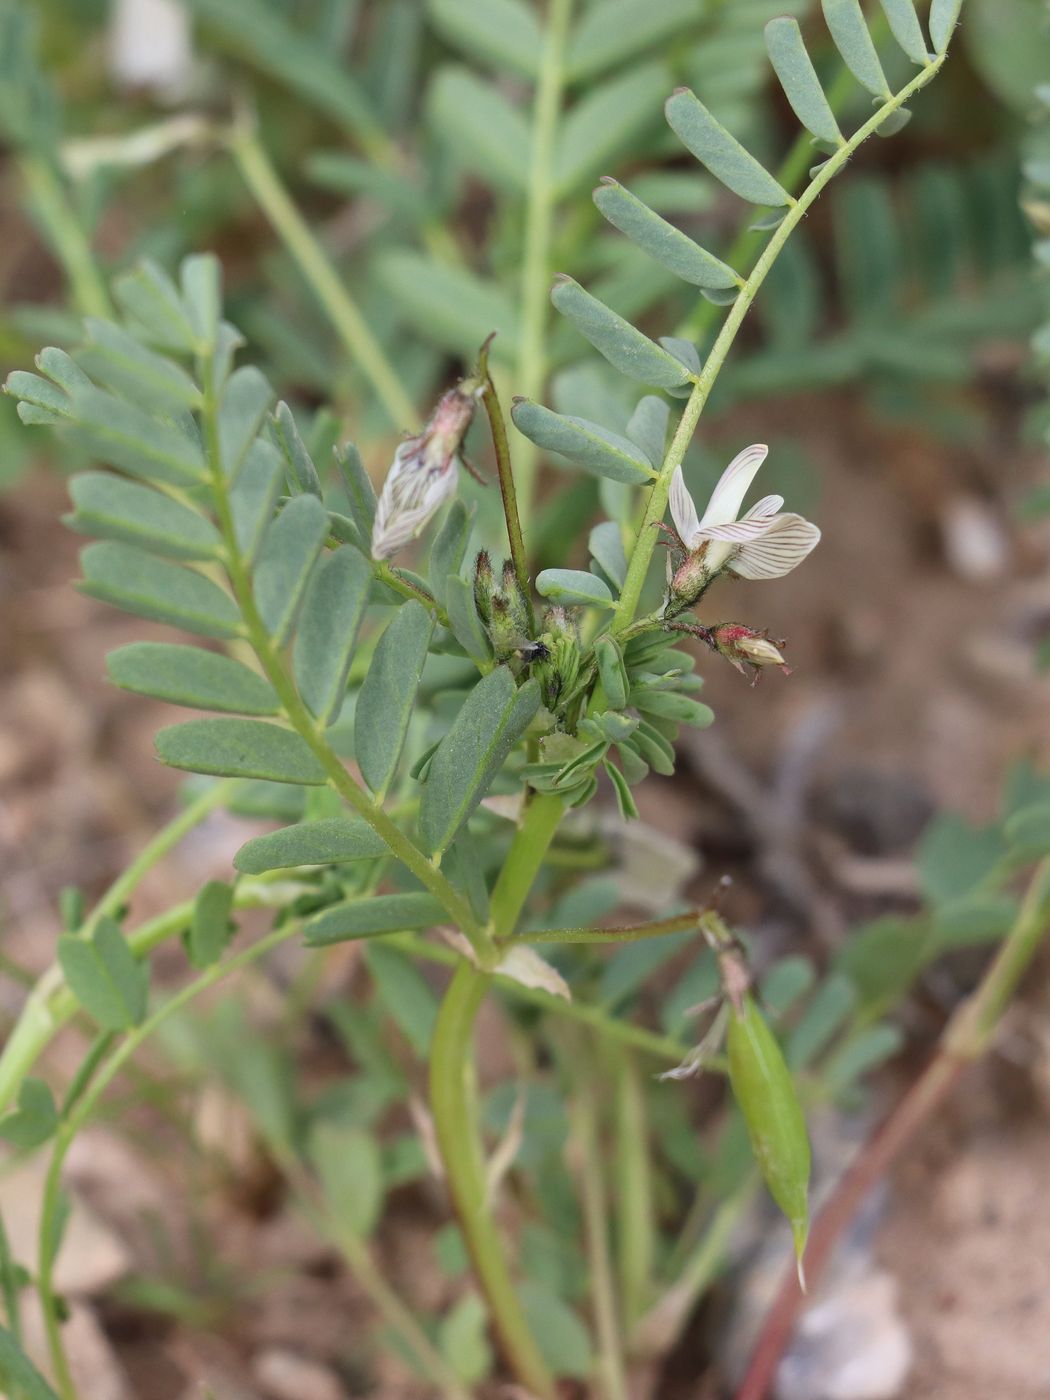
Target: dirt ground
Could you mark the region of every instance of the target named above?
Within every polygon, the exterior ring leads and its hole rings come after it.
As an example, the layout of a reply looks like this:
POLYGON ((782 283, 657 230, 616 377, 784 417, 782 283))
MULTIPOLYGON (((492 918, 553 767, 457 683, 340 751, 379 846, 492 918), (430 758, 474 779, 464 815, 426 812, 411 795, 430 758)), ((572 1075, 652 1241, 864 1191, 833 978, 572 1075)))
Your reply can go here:
MULTIPOLYGON (((978 819, 992 813, 1004 765, 1021 756, 1050 759, 1046 688, 1032 667, 1033 644, 1050 626, 1046 538, 1014 524, 1014 504, 1039 471, 1038 458, 1007 448, 947 452, 907 432, 876 427, 858 403, 787 402, 726 432, 731 451, 750 438, 796 442, 817 466, 824 541, 811 562, 775 590, 739 584, 721 600, 726 615, 789 637, 793 677, 769 676, 753 691, 729 668, 703 663, 718 724, 689 742, 683 774, 642 791, 643 818, 699 849, 707 878, 731 867, 740 882, 742 902, 780 944, 830 950, 853 920, 908 905, 916 889, 907 853, 932 810, 947 805, 978 819)), ((84 1400, 190 1400, 210 1385, 223 1400, 332 1400, 359 1393, 365 1378, 336 1372, 335 1359, 368 1312, 332 1257, 286 1209, 271 1207, 269 1174, 229 1101, 198 1105, 197 1132, 215 1148, 204 1183, 189 1179, 174 1124, 121 1135, 104 1124, 79 1143, 70 1166, 92 1236, 67 1250, 81 1270, 74 1321, 91 1378, 84 1400), (205 1229, 221 1240, 220 1276, 197 1280, 201 1314, 162 1322, 113 1285, 130 1267, 158 1263, 158 1217, 189 1280, 200 1263, 186 1242, 205 1229)), ((171 712, 118 692, 103 680, 102 653, 128 639, 165 634, 80 597, 72 588, 77 541, 57 525, 65 490, 54 476, 37 475, 0 501, 0 870, 5 959, 35 971, 53 955, 59 890, 72 883, 95 895, 171 810, 177 778, 152 758, 152 732, 171 712)), ((894 1178, 875 1250, 895 1280, 915 1357, 904 1400, 1033 1400, 1050 1395, 1050 1199, 1045 1191, 1050 1075, 1045 1000, 1036 989, 1011 1019, 997 1060, 974 1074, 894 1178)), ((147 917, 211 873, 224 874, 245 828, 219 816, 147 880, 135 899, 135 918, 147 917)), ((394 1275, 408 1278, 419 1302, 439 1302, 445 1284, 424 1265, 421 1242, 442 1207, 417 1193, 400 1202, 382 1244, 394 1275)), ((961 986, 946 973, 904 1017, 919 1055, 961 986)), ((411 1397, 395 1361, 372 1373, 373 1395, 411 1397)), ((11 979, 0 980, 0 1016, 13 1016, 22 993, 11 979)), ((55 1050, 59 1070, 77 1062, 72 1038, 55 1050)))

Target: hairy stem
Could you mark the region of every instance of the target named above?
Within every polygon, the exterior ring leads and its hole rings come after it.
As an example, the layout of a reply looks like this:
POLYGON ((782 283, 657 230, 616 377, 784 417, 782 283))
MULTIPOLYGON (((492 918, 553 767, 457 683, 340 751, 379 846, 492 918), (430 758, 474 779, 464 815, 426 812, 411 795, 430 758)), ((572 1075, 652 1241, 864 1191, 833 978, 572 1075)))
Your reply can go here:
MULTIPOLYGON (((863 1147, 814 1222, 805 1254, 806 1273, 812 1285, 817 1282, 841 1235, 872 1188, 944 1102, 966 1069, 987 1049, 1018 984, 1050 928, 1050 861, 1044 861, 1032 877, 1019 914, 973 995, 956 1009, 942 1034, 937 1052, 921 1075, 863 1147)), ((767 1394, 804 1302, 793 1267, 785 1277, 764 1324, 737 1400, 762 1400, 767 1394)))
MULTIPOLYGON (((546 17, 544 44, 533 106, 532 140, 525 220, 524 252, 520 296, 522 318, 516 370, 517 389, 524 397, 535 398, 541 394, 546 376, 545 338, 549 301, 551 231, 556 194, 554 177, 557 136, 565 78, 565 53, 574 0, 550 0, 546 17)), ((521 513, 526 522, 530 518, 535 490, 537 452, 532 442, 523 438, 518 456, 521 513)))
POLYGON ((418 417, 397 373, 335 268, 293 201, 254 131, 241 126, 233 131, 226 142, 246 183, 307 281, 357 367, 372 386, 395 429, 417 428, 418 417))
POLYGON ((752 302, 786 242, 830 180, 838 173, 864 141, 937 74, 946 56, 941 54, 927 64, 901 91, 889 99, 825 162, 798 199, 792 202, 781 224, 776 228, 733 304, 694 385, 657 478, 652 487, 630 561, 613 628, 618 635, 626 631, 634 620, 658 537, 658 526, 664 517, 672 476, 682 463, 713 386, 752 302))

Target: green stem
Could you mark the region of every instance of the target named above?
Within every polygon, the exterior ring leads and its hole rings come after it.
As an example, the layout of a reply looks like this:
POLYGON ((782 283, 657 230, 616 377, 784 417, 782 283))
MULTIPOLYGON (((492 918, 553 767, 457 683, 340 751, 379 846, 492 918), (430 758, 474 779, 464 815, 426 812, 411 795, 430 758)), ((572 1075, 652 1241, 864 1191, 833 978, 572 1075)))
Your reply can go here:
POLYGON ((78 215, 73 208, 66 188, 55 165, 42 156, 26 154, 20 159, 20 169, 35 213, 52 248, 64 269, 74 304, 82 315, 106 319, 113 318, 110 298, 78 215))
POLYGON ((533 794, 525 807, 521 823, 492 893, 491 904, 491 926, 497 938, 509 937, 513 932, 564 813, 564 802, 555 794, 533 794))
POLYGON ((227 143, 245 181, 316 296, 353 360, 375 391, 395 429, 418 427, 416 411, 396 372, 350 293, 293 201, 254 131, 240 126, 231 133, 227 143))
POLYGON ((471 942, 480 961, 490 956, 490 939, 475 918, 466 899, 458 893, 437 866, 400 829, 381 805, 354 780, 325 738, 325 727, 308 712, 287 672, 282 653, 270 636, 256 608, 249 566, 240 552, 234 528, 227 481, 222 466, 218 434, 218 407, 210 365, 204 365, 201 378, 206 387, 202 413, 216 513, 225 546, 225 561, 233 592, 242 615, 248 639, 268 679, 278 694, 285 716, 319 762, 332 789, 375 830, 393 854, 443 906, 450 917, 471 942))
POLYGON ((57 1256, 58 1226, 61 1204, 61 1172, 67 1154, 77 1134, 95 1110, 103 1093, 139 1048, 165 1021, 226 976, 247 966, 299 932, 300 924, 290 920, 241 952, 208 969, 127 1034, 63 1118, 56 1137, 45 1183, 39 1235, 38 1285, 50 1352, 61 1400, 76 1400, 76 1393, 61 1340, 60 1325, 53 1287, 54 1262, 57 1256))
POLYGON ((937 74, 946 56, 940 55, 928 63, 901 91, 889 99, 826 161, 797 200, 793 200, 781 224, 774 231, 729 312, 695 383, 656 481, 652 487, 630 561, 613 629, 618 635, 626 631, 634 620, 658 537, 657 525, 663 520, 673 473, 682 463, 713 386, 753 300, 789 237, 828 183, 839 172, 863 142, 875 133, 881 125, 937 74))
MULTIPOLYGON (((533 106, 532 141, 525 221, 524 250, 520 297, 522 317, 516 372, 517 387, 523 396, 534 399, 542 393, 546 374, 545 339, 549 300, 551 230, 556 191, 554 176, 558 128, 565 78, 565 53, 574 0, 551 0, 547 12, 543 50, 533 106)), ((537 451, 531 442, 523 438, 518 456, 518 468, 522 514, 526 522, 530 518, 535 486, 537 451)))
POLYGON ((462 961, 442 1001, 431 1047, 430 1076, 430 1100, 438 1142, 452 1198, 477 1277, 488 1302, 506 1361, 521 1383, 541 1400, 554 1400, 556 1387, 536 1344, 514 1289, 498 1235, 486 1203, 486 1176, 478 1130, 472 1042, 475 1017, 492 979, 462 961))

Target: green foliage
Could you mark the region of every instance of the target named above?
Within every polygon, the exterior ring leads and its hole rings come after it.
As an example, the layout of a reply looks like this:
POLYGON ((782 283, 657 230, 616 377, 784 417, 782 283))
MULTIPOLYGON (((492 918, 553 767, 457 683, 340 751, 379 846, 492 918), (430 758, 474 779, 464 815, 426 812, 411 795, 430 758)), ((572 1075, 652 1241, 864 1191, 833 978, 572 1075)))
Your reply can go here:
POLYGON ((137 962, 117 924, 111 919, 102 917, 87 937, 75 934, 63 934, 58 941, 58 958, 68 986, 88 1014, 105 1030, 125 1030, 141 1022, 146 1010, 149 978, 148 968, 137 962))

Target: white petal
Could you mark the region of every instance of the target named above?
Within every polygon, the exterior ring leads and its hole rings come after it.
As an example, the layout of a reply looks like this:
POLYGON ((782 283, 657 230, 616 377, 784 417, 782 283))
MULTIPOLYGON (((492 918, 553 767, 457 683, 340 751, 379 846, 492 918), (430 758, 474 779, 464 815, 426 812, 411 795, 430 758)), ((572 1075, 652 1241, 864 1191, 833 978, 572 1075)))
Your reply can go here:
POLYGON ((798 515, 788 513, 774 517, 771 525, 759 538, 741 545, 727 565, 731 572, 748 579, 770 579, 784 576, 804 560, 820 540, 821 532, 817 526, 798 515))
POLYGON ((754 444, 737 455, 726 468, 715 488, 701 522, 702 525, 726 523, 737 519, 745 494, 768 453, 768 447, 763 444, 754 444))
POLYGON ((784 504, 784 498, 779 495, 770 495, 763 498, 750 508, 741 519, 747 520, 754 517, 767 516, 772 516, 781 510, 784 504))
POLYGON ((699 538, 736 543, 745 543, 759 538, 769 531, 778 517, 762 515, 764 516, 746 516, 740 520, 716 525, 700 525, 699 538))
POLYGON ((669 492, 669 505, 673 522, 680 537, 687 548, 695 548, 694 540, 700 525, 694 501, 685 485, 682 469, 679 465, 674 471, 669 492))

